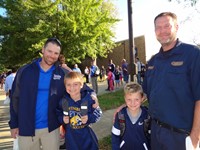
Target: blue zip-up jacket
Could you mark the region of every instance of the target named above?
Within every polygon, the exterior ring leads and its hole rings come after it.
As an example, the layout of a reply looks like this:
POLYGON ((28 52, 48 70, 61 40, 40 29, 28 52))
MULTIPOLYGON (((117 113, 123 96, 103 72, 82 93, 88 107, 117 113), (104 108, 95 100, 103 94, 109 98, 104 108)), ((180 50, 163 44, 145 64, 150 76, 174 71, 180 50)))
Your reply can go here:
MULTIPOLYGON (((96 136, 92 129, 89 126, 89 124, 94 123, 100 120, 102 113, 100 107, 95 109, 91 106, 96 102, 91 98, 91 91, 86 91, 90 89, 84 89, 86 90, 81 90, 81 100, 77 101, 72 100, 69 95, 70 94, 66 94, 64 98, 68 102, 70 122, 69 124, 65 124, 65 128, 66 132, 65 137, 66 149, 81 150, 97 150, 98 148, 98 141, 96 136), (88 116, 88 120, 86 124, 82 124, 81 117, 81 104, 85 102, 87 102, 87 106, 88 110, 87 114, 88 116)), ((60 122, 64 124, 63 119, 63 113, 62 98, 58 110, 58 118, 60 122)))
MULTIPOLYGON (((36 103, 37 97, 38 85, 40 70, 37 64, 38 59, 32 63, 24 66, 18 71, 15 79, 13 83, 11 96, 10 111, 10 118, 11 116, 9 123, 11 129, 18 128, 19 128, 19 135, 22 136, 34 136, 35 134, 35 119, 36 103)), ((56 108, 57 108, 59 104, 59 100, 62 98, 65 93, 64 78, 65 73, 63 69, 64 68, 58 67, 60 66, 55 65, 55 70, 53 70, 53 72, 50 83, 49 99, 48 104, 48 131, 50 132, 54 130, 60 126, 60 124, 57 118, 56 113, 56 108)))

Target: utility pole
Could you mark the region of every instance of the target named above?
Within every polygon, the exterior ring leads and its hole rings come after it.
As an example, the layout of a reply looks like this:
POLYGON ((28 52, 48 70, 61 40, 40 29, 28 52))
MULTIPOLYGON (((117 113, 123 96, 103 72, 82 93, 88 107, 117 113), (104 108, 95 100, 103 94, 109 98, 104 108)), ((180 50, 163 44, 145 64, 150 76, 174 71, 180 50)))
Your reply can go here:
POLYGON ((129 52, 130 56, 129 68, 129 72, 131 77, 131 81, 134 81, 135 68, 135 64, 134 61, 135 63, 134 48, 134 42, 133 33, 132 18, 132 11, 133 13, 132 8, 132 0, 127 0, 128 10, 128 17, 129 33, 129 50, 130 54, 129 52))

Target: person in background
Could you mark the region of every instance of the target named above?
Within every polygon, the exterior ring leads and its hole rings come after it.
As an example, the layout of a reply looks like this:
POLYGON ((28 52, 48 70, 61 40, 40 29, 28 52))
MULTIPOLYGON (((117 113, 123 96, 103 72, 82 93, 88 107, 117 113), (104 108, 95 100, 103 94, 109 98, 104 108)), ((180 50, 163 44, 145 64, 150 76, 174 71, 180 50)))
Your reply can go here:
POLYGON ((120 78, 120 86, 123 86, 123 78, 122 67, 119 67, 120 76, 119 80, 120 78))
POLYGON ((9 96, 10 97, 12 85, 16 75, 17 69, 17 67, 13 67, 11 71, 11 74, 6 77, 5 82, 5 88, 6 96, 9 96))
POLYGON ((144 64, 142 64, 141 69, 141 85, 143 83, 145 75, 146 69, 146 65, 144 64))
MULTIPOLYGON (((112 59, 109 59, 108 68, 109 68, 108 70, 109 72, 110 70, 113 74, 115 70, 115 64, 114 64, 112 59)), ((108 89, 107 87, 106 91, 110 91, 111 88, 112 90, 112 86, 110 89, 109 85, 110 86, 109 82, 107 83, 108 85, 108 89)), ((114 87, 114 81, 113 83, 113 87, 114 87)), ((108 71, 107 73, 108 76, 108 71)), ((107 80, 108 82, 108 79, 107 80)))
POLYGON ((71 72, 73 70, 69 67, 68 67, 65 61, 65 56, 62 54, 60 54, 58 61, 60 62, 60 66, 65 69, 69 72, 71 72))
POLYGON ((5 88, 5 80, 6 76, 7 76, 5 72, 3 72, 0 76, 0 89, 4 90, 5 88))
MULTIPOLYGON (((143 92, 142 88, 138 83, 130 82, 125 85, 124 90, 124 97, 126 105, 122 110, 118 112, 115 118, 115 121, 112 128, 112 150, 129 150, 133 149, 138 150, 150 150, 150 144, 149 137, 148 132, 149 131, 145 131, 146 120, 148 120, 149 119, 148 115, 148 111, 147 107, 141 106, 145 98, 145 94, 143 92)), ((147 129, 148 130, 148 127, 146 127, 147 129)))
POLYGON ((177 37, 178 28, 179 28, 176 14, 169 12, 162 12, 156 16, 154 20, 155 34, 157 39, 161 45, 160 51, 149 60, 147 67, 143 85, 143 89, 147 96, 149 104, 149 112, 152 118, 151 137, 151 146, 153 150, 189 150, 193 150, 199 148, 200 132, 200 79, 200 49, 196 46, 181 42, 177 37))
POLYGON ((11 74, 6 77, 5 81, 5 85, 6 99, 4 102, 4 104, 9 104, 10 102, 10 98, 12 86, 14 80, 16 75, 17 69, 17 67, 13 67, 11 71, 11 74))
POLYGON ((75 64, 73 69, 71 69, 75 72, 77 72, 81 73, 81 71, 77 64, 75 64))
POLYGON ((128 66, 128 62, 127 64, 126 59, 122 59, 122 71, 123 79, 125 83, 128 83, 129 79, 128 66))
POLYGON ((88 67, 89 66, 86 66, 84 72, 85 77, 86 79, 86 83, 89 83, 89 79, 90 71, 88 67))
POLYGON ((105 81, 106 79, 106 70, 104 66, 102 65, 101 69, 100 70, 100 71, 102 75, 102 81, 105 81))
POLYGON ((136 58, 137 74, 137 81, 141 86, 142 81, 141 83, 141 74, 142 64, 139 58, 136 58))
POLYGON ((120 86, 120 78, 121 74, 119 68, 119 66, 117 66, 114 73, 115 79, 115 87, 117 90, 120 86))
POLYGON ((66 93, 63 99, 60 100, 60 109, 58 109, 58 118, 61 123, 66 125, 65 126, 66 132, 65 136, 66 148, 68 150, 98 150, 98 142, 97 138, 95 134, 89 125, 98 121, 99 121, 102 115, 102 112, 99 106, 95 108, 94 109, 93 104, 95 104, 95 102, 91 97, 90 91, 81 91, 82 88, 84 83, 83 82, 83 75, 79 73, 75 72, 69 72, 65 77, 64 81, 66 89, 66 93))
POLYGON ((112 68, 110 67, 108 67, 107 79, 109 84, 109 91, 113 91, 114 89, 114 79, 115 81, 114 76, 115 76, 112 72, 112 68))
POLYGON ((91 81, 93 90, 97 93, 95 94, 98 94, 98 84, 97 79, 100 71, 99 70, 98 65, 97 67, 96 62, 94 59, 91 63, 90 72, 91 81))

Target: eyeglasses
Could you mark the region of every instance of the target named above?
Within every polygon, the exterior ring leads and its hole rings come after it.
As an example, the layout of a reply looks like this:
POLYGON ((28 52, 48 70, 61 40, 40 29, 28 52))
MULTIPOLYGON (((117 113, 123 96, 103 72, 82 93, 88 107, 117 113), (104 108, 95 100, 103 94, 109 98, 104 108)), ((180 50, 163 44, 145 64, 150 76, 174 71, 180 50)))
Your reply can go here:
POLYGON ((45 46, 50 42, 55 42, 57 45, 61 47, 62 45, 60 41, 56 38, 52 37, 54 38, 48 38, 46 42, 45 41, 45 46))

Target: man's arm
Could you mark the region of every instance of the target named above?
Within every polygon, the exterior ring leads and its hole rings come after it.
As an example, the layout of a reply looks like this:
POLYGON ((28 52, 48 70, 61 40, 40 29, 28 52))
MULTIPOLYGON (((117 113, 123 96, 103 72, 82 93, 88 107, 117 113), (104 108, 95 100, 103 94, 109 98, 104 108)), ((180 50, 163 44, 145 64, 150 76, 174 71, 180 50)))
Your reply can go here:
POLYGON ((193 124, 192 129, 190 135, 192 142, 192 143, 195 149, 196 148, 198 147, 198 143, 200 139, 200 116, 199 118, 200 114, 200 100, 198 100, 197 102, 196 100, 194 112, 193 124))

